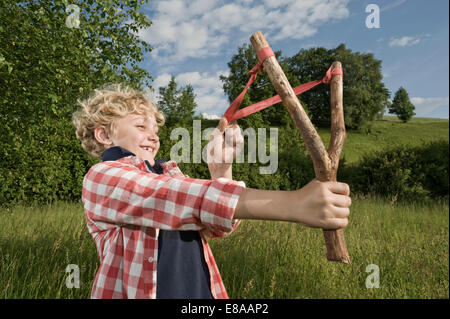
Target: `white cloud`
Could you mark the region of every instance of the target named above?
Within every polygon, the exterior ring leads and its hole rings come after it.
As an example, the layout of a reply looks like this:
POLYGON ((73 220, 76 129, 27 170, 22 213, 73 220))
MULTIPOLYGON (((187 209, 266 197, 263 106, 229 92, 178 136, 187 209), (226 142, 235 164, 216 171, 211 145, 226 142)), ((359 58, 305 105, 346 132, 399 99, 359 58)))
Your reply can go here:
MULTIPOLYGON (((204 58, 217 55, 230 47, 248 40, 250 35, 257 31, 262 31, 266 38, 271 43, 286 39, 300 39, 308 37, 316 33, 321 26, 333 21, 338 21, 349 17, 348 0, 266 0, 262 1, 242 0, 154 0, 147 6, 149 17, 153 24, 150 28, 140 31, 138 35, 152 46, 150 57, 153 63, 157 64, 161 71, 152 84, 155 91, 151 96, 156 102, 159 87, 168 85, 172 73, 178 85, 192 84, 196 97, 196 101, 198 105, 197 112, 202 113, 222 115, 229 105, 228 99, 223 92, 222 83, 219 79, 220 75, 226 72, 183 72, 188 68, 184 67, 179 69, 180 63, 191 58, 204 58)), ((214 70, 225 68, 216 66, 214 70)))
POLYGON ((397 38, 391 38, 391 41, 389 42, 389 46, 394 47, 401 47, 417 45, 421 40, 418 38, 407 36, 403 36, 405 37, 397 38))
MULTIPOLYGON (((221 71, 214 74, 194 72, 189 72, 181 73, 175 76, 176 85, 183 86, 190 84, 194 88, 194 92, 196 96, 195 100, 197 104, 197 112, 217 114, 223 114, 228 106, 228 101, 223 92, 222 83, 219 78, 220 75, 226 75, 226 71, 221 71)), ((155 102, 158 98, 157 94, 159 87, 167 86, 172 76, 167 73, 164 73, 157 76, 154 81, 152 86, 154 87, 155 93, 152 97, 155 102)))
POLYGON ((406 2, 408 0, 397 0, 392 2, 391 2, 387 5, 381 8, 380 12, 387 11, 392 9, 406 2))
POLYGON ((449 107, 449 97, 432 97, 426 98, 418 97, 414 97, 410 99, 412 104, 414 104, 416 108, 415 110, 416 116, 425 116, 431 113, 441 107, 449 107))
POLYGON ((219 116, 215 114, 202 113, 200 114, 201 118, 206 119, 213 120, 217 120, 221 118, 219 116))
POLYGON ((159 91, 159 87, 161 87, 166 86, 169 82, 171 78, 171 75, 167 73, 162 73, 164 74, 161 74, 153 80, 153 91, 147 90, 146 92, 147 94, 154 103, 158 100, 159 91))
POLYGON ((159 88, 160 87, 166 86, 169 82, 171 78, 171 75, 167 73, 162 73, 164 74, 160 74, 153 82, 153 88, 157 91, 159 88))
POLYGON ((197 57, 202 58, 219 54, 221 48, 230 43, 233 37, 241 37, 241 32, 245 32, 247 37, 259 30, 263 32, 270 42, 274 42, 285 39, 301 39, 315 34, 320 26, 332 21, 342 20, 350 16, 347 7, 348 0, 265 0, 264 2, 247 0, 234 1, 202 0, 165 0, 163 1, 151 1, 149 5, 149 17, 153 23, 151 27, 140 32, 138 35, 153 46, 152 56, 159 63, 164 63, 168 64, 182 61, 187 58, 197 57))

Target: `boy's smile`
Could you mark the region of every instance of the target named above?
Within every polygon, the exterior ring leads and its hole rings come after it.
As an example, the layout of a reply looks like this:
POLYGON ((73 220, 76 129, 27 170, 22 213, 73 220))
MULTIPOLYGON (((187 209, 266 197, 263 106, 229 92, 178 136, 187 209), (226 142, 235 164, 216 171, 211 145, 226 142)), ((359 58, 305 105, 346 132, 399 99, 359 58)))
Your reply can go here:
POLYGON ((158 134, 158 126, 153 115, 128 114, 128 115, 115 121, 115 128, 114 133, 110 136, 112 141, 113 146, 120 146, 135 154, 138 158, 149 161, 151 165, 154 165, 154 160, 160 146, 158 134))

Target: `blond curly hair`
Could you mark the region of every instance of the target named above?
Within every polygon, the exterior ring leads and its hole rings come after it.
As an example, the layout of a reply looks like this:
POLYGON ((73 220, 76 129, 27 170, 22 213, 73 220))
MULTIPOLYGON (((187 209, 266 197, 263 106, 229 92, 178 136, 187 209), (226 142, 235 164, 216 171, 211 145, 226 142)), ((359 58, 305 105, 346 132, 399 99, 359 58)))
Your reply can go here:
POLYGON ((97 127, 101 126, 105 126, 110 132, 114 133, 115 127, 115 121, 120 118, 133 113, 148 116, 153 115, 158 125, 160 126, 164 125, 165 121, 164 115, 160 112, 155 104, 142 92, 120 84, 116 84, 94 90, 93 94, 88 98, 84 100, 77 100, 82 107, 73 114, 72 121, 76 129, 76 136, 81 142, 83 149, 96 158, 100 158, 107 147, 96 140, 94 132, 97 127))

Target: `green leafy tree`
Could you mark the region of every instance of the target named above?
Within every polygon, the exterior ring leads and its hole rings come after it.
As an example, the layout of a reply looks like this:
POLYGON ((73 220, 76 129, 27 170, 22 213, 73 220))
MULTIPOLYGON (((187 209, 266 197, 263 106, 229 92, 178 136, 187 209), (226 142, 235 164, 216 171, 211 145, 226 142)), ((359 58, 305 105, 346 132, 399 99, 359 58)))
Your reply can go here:
POLYGON ((151 78, 150 74, 138 65, 151 47, 136 35, 139 30, 150 26, 151 22, 139 10, 145 1, 118 0, 86 1, 77 0, 35 1, 25 1, 15 2, 0 0, 0 159, 0 178, 2 185, 0 192, 0 205, 21 201, 50 201, 58 199, 80 199, 82 177, 94 160, 81 149, 80 144, 76 139, 70 117, 78 106, 77 100, 85 97, 94 89, 109 83, 124 83, 135 88, 142 88, 149 85, 151 78))
MULTIPOLYGON (((374 58, 373 54, 353 52, 342 44, 334 49, 317 48, 303 49, 287 60, 293 74, 298 77, 301 83, 322 79, 330 66, 335 61, 342 61, 344 76, 344 107, 345 121, 348 128, 358 129, 376 118, 378 114, 383 113, 387 106, 390 94, 382 82, 381 61, 374 58)), ((311 120, 315 125, 322 127, 329 127, 331 120, 329 85, 320 85, 300 95, 308 106, 311 120)))
POLYGON ((410 101, 409 96, 406 90, 401 86, 396 93, 392 104, 389 108, 389 114, 396 114, 399 119, 404 123, 410 120, 416 114, 414 111, 415 107, 410 101))
POLYGON ((2 0, 0 16, 0 84, 2 99, 1 114, 30 123, 42 123, 42 117, 51 118, 70 117, 76 105, 76 100, 91 90, 109 82, 125 82, 135 87, 141 87, 143 83, 148 86, 151 79, 150 74, 137 65, 143 58, 143 53, 150 50, 149 45, 138 38, 136 34, 138 29, 150 26, 150 21, 138 11, 141 1, 36 1, 10 2, 2 0), (78 25, 72 21, 79 21, 78 25))
POLYGON ((167 86, 159 88, 159 97, 158 106, 161 111, 165 114, 167 126, 171 127, 175 125, 180 126, 192 125, 193 118, 197 105, 195 101, 195 96, 193 88, 190 84, 183 87, 178 87, 174 77, 172 76, 167 86))

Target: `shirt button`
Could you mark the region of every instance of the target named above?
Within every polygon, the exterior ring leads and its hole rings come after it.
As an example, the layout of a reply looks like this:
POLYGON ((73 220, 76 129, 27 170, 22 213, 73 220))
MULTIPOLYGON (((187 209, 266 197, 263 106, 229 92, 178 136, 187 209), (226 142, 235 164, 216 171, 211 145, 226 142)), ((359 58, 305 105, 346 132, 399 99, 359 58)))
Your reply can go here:
POLYGON ((148 262, 151 262, 149 263, 153 262, 154 258, 153 257, 149 257, 148 260, 148 262))

